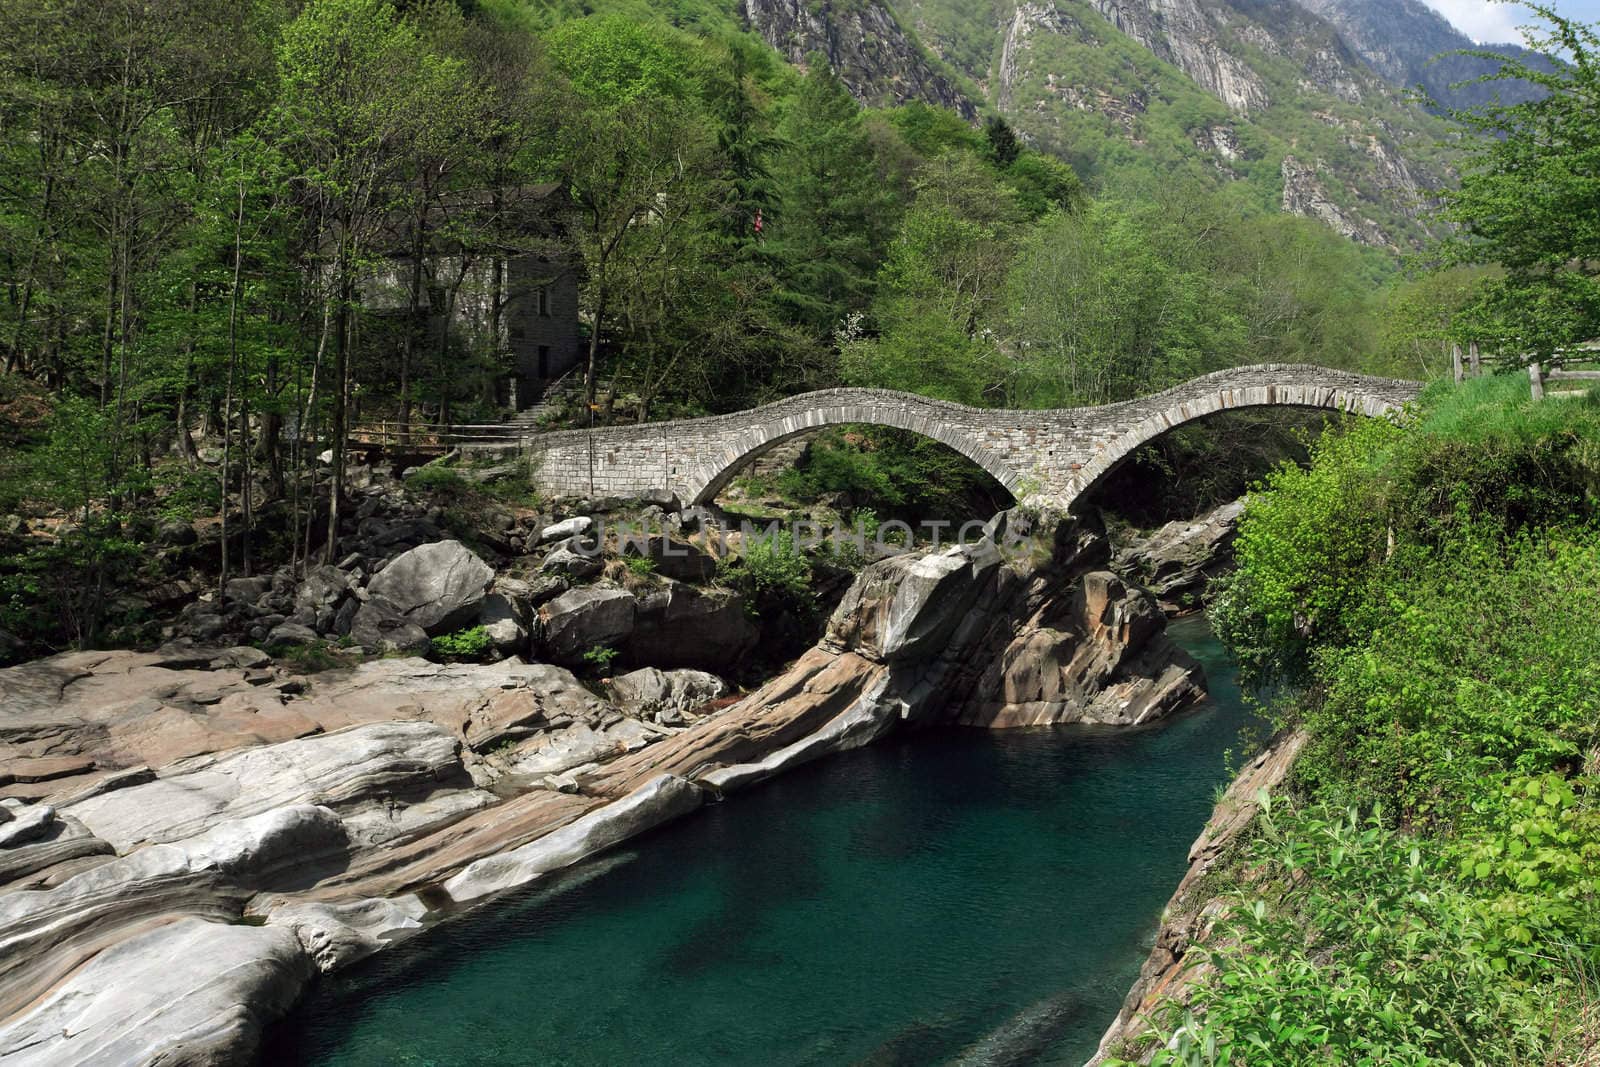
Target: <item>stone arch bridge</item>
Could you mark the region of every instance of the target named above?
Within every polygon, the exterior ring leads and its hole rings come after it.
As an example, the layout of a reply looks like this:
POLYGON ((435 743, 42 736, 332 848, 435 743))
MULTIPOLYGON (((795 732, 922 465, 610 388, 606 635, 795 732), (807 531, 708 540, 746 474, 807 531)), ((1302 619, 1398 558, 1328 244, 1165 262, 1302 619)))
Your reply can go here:
POLYGON ((651 490, 670 489, 686 504, 708 502, 750 461, 785 441, 837 424, 869 424, 906 429, 943 443, 982 467, 1019 500, 1033 500, 1066 509, 1140 446, 1181 425, 1221 411, 1274 406, 1322 409, 1378 417, 1395 410, 1420 394, 1420 383, 1366 376, 1309 365, 1264 364, 1216 372, 1141 399, 1103 406, 1048 410, 979 409, 888 390, 841 388, 801 394, 743 412, 705 418, 536 434, 524 440, 538 484, 549 491, 579 495, 634 497, 651 490))

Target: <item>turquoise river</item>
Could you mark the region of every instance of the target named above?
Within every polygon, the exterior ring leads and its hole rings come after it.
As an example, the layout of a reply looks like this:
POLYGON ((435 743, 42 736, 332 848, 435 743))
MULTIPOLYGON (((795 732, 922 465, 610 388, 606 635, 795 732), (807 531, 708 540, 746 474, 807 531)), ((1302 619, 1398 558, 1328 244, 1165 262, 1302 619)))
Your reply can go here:
POLYGON ((272 1034, 262 1062, 372 1067, 404 1065, 761 1065, 1082 1064, 1116 1012, 1148 949, 1161 909, 1184 871, 1186 854, 1227 775, 1226 755, 1252 725, 1228 665, 1201 619, 1175 622, 1173 635, 1206 663, 1213 699, 1157 728, 1126 732, 1079 728, 991 732, 952 729, 910 733, 794 771, 647 836, 530 891, 463 915, 325 982, 272 1034))

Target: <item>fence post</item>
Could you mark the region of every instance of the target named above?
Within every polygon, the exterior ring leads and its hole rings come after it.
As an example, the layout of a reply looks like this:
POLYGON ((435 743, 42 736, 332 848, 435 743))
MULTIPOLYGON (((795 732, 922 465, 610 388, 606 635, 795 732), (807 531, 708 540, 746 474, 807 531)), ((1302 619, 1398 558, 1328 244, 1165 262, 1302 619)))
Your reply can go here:
POLYGON ((1534 401, 1542 401, 1544 397, 1544 385, 1542 368, 1540 362, 1535 361, 1530 364, 1528 369, 1529 373, 1532 397, 1534 401))
POLYGON ((1469 343, 1468 355, 1471 374, 1474 378, 1481 376, 1482 371, 1480 350, 1478 342, 1474 340, 1469 343))
POLYGON ((1457 343, 1452 343, 1452 357, 1453 379, 1458 386, 1464 382, 1464 372, 1461 346, 1457 343))

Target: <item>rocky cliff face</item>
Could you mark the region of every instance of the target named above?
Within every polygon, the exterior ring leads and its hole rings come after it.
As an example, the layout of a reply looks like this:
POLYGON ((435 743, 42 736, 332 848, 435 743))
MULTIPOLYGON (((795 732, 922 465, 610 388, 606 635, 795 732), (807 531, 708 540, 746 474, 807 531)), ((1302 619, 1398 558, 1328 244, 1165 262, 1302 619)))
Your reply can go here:
POLYGON ((874 0, 859 3, 827 2, 816 4, 803 0, 743 0, 744 14, 751 28, 792 63, 803 64, 810 53, 822 53, 852 93, 864 103, 883 105, 919 100, 954 110, 971 120, 977 116, 977 106, 955 86, 948 76, 934 69, 913 38, 904 32, 890 9, 874 0))
POLYGON ((1240 0, 1033 0, 1012 7, 1000 27, 1000 41, 989 84, 994 104, 1034 142, 1093 168, 1102 163, 1081 158, 1084 146, 1110 135, 1143 148, 1158 169, 1180 166, 1182 158, 1202 158, 1218 179, 1256 184, 1286 211, 1319 220, 1352 240, 1379 247, 1402 247, 1420 240, 1432 192, 1448 175, 1435 157, 1438 129, 1350 50, 1328 22, 1297 6, 1240 0))
POLYGON ((1203 161, 1202 175, 1259 186, 1262 201, 1322 222, 1354 241, 1402 249, 1422 241, 1433 190, 1450 179, 1437 122, 1403 97, 1391 70, 1411 71, 1410 59, 1381 53, 1362 35, 1322 16, 1356 0, 1307 0, 1307 6, 1261 0, 1008 0, 978 8, 951 0, 864 0, 860 3, 744 0, 747 24, 794 62, 821 51, 859 98, 876 104, 921 99, 975 117, 979 103, 996 109, 1038 147, 1061 155, 1094 178, 1141 166, 1163 173, 1203 161), (963 75, 984 97, 970 100, 956 84, 963 75), (1115 142, 1136 147, 1134 158, 1115 142))
MULTIPOLYGON (((1498 63, 1450 53, 1479 47, 1474 42, 1421 0, 1295 0, 1301 7, 1329 21, 1347 47, 1393 87, 1410 88, 1420 86, 1445 108, 1461 108, 1483 103, 1495 95, 1508 104, 1537 98, 1541 92, 1534 86, 1519 82, 1498 83, 1492 86, 1459 84, 1498 70, 1498 63)), ((1489 51, 1545 63, 1517 44, 1486 45, 1489 51)))

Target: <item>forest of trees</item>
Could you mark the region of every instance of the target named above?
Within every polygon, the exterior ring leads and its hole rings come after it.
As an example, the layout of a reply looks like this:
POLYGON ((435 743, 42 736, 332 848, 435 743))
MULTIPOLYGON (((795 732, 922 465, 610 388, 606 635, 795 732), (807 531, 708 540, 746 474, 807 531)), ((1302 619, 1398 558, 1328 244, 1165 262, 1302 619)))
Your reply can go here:
POLYGON ((223 571, 269 552, 302 560, 330 552, 345 486, 347 430, 357 421, 492 422, 509 364, 500 333, 429 329, 440 301, 450 307, 474 258, 545 255, 578 265, 586 353, 583 399, 598 419, 639 420, 733 409, 838 383, 895 387, 974 404, 1042 407, 1115 401, 1228 365, 1281 359, 1428 378, 1447 366, 1447 342, 1468 330, 1462 310, 1493 269, 1471 264, 1417 278, 1307 219, 1243 211, 1207 186, 1174 179, 1149 197, 1087 190, 1067 164, 1026 147, 998 117, 976 127, 929 105, 863 110, 817 55, 799 71, 734 22, 622 2, 594 13, 514 0, 308 0, 23 0, 0 7, 0 387, 7 446, 0 467, 0 516, 49 509, 72 516, 51 571, 98 588, 109 559, 132 552, 131 521, 218 514, 251 532, 262 509, 276 509, 268 541, 247 536, 223 571), (400 261, 409 314, 379 319, 363 306, 363 279, 400 261), (528 189, 559 188, 549 225, 528 228, 528 189))

